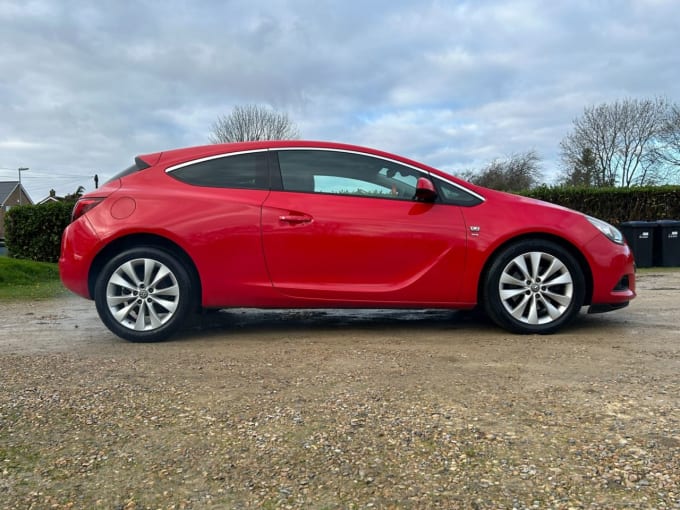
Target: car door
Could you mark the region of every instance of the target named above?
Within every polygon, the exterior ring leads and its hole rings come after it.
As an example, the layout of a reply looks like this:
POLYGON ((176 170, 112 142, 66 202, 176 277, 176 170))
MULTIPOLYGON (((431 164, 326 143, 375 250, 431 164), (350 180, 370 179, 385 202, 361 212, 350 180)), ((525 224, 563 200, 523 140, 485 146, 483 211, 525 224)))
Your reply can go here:
POLYGON ((262 206, 262 233, 265 261, 274 287, 283 294, 300 299, 325 300, 331 305, 378 306, 382 304, 442 304, 455 302, 465 264, 466 233, 460 208, 452 205, 418 202, 413 199, 416 179, 427 173, 377 157, 345 151, 314 149, 278 150, 276 156, 281 176, 281 190, 273 190, 262 206))

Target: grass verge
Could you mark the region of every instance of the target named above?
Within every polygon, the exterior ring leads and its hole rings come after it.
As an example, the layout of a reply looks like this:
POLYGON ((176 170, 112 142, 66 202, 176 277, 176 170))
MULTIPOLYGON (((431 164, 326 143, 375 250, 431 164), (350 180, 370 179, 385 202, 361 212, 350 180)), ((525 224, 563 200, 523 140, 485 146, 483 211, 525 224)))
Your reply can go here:
POLYGON ((56 263, 37 262, 10 258, 2 256, 0 260, 0 300, 42 299, 54 297, 66 292, 60 281, 58 267, 56 263))

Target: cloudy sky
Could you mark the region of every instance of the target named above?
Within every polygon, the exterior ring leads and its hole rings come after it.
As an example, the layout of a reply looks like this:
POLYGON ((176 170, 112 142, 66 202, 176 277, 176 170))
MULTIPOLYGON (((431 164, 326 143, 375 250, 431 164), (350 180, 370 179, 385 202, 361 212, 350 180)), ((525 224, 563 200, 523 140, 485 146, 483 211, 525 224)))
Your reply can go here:
POLYGON ((305 138, 358 143, 405 155, 451 172, 479 168, 494 159, 533 149, 539 154, 547 182, 559 167, 559 143, 586 106, 628 97, 680 99, 680 0, 342 0, 134 0, 0 0, 0 180, 17 180, 17 167, 30 167, 21 178, 34 202, 44 198, 52 187, 59 195, 74 191, 80 185, 92 190, 94 173, 103 180, 130 164, 135 155, 169 148, 207 143, 213 121, 239 104, 262 104, 287 112, 305 138))

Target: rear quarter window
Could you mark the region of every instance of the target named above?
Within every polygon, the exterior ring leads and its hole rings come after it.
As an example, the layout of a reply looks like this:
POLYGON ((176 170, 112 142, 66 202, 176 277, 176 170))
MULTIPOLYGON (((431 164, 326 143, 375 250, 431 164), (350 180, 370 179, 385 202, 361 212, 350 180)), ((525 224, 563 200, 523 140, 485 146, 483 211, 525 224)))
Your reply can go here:
POLYGON ((182 165, 168 170, 168 175, 185 183, 197 186, 226 188, 249 189, 269 189, 269 182, 266 153, 264 152, 220 156, 182 165))

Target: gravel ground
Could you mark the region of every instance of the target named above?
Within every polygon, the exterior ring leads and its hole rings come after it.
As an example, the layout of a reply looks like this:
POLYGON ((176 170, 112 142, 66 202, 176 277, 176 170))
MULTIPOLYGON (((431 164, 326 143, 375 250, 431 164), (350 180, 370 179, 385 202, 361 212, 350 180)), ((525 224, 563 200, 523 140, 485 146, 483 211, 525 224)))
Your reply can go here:
POLYGON ((680 509, 680 271, 642 274, 639 278, 639 298, 626 310, 598 316, 582 316, 572 328, 553 336, 513 336, 469 315, 443 312, 230 311, 209 316, 171 342, 138 346, 115 338, 99 323, 92 303, 74 297, 33 303, 0 303, 0 509, 51 508, 161 509, 204 508, 560 508, 591 509, 636 508, 680 509))

